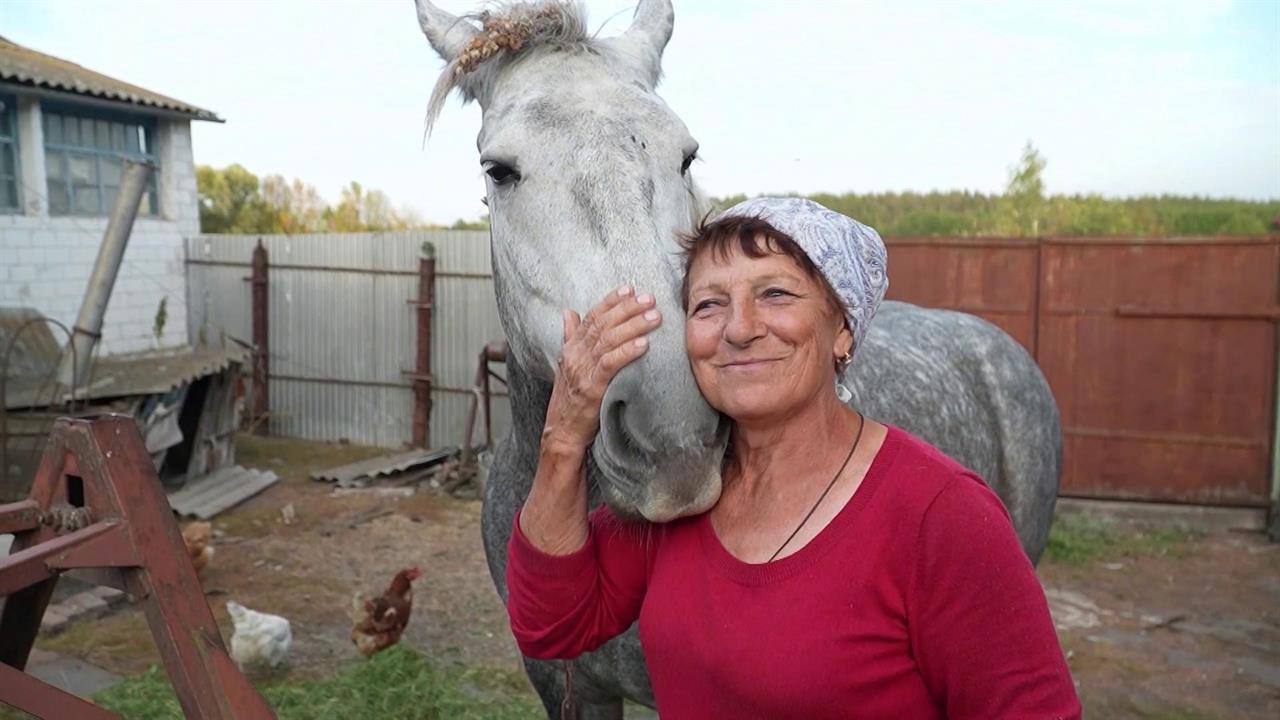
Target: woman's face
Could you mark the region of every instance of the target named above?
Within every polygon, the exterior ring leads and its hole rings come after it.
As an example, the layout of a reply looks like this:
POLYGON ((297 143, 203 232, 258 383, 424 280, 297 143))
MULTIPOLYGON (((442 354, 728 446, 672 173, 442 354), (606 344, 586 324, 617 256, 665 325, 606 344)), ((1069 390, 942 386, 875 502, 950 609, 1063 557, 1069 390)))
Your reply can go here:
POLYGON ((686 345, 695 379, 710 405, 738 422, 782 415, 812 400, 821 392, 832 392, 835 359, 843 356, 852 348, 852 337, 824 284, 808 275, 792 258, 772 251, 757 259, 745 255, 735 245, 725 259, 706 251, 696 258, 689 269, 686 345))

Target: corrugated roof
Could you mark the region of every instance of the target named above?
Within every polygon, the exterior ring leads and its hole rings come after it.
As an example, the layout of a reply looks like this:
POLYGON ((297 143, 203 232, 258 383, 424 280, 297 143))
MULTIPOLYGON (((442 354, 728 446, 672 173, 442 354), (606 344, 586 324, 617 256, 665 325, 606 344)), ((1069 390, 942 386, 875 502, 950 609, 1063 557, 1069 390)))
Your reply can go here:
POLYGON ((180 489, 168 495, 170 506, 180 514, 206 520, 246 500, 276 483, 279 479, 274 472, 246 468, 238 465, 223 468, 190 481, 180 489))
POLYGON ((213 112, 105 75, 71 62, 24 47, 0 37, 0 79, 39 88, 57 90, 176 112, 201 120, 224 122, 213 112))
POLYGON ((431 450, 416 449, 396 454, 380 456, 331 469, 313 472, 311 476, 313 480, 336 482, 340 488, 364 486, 371 479, 441 462, 457 451, 453 448, 431 450))
MULTIPOLYGON (((143 353, 98 357, 93 363, 87 387, 77 389, 77 399, 99 399, 138 395, 162 394, 195 380, 222 371, 233 363, 246 364, 250 355, 249 349, 230 341, 225 348, 200 348, 190 347, 143 353)), ((10 409, 22 408, 48 404, 50 400, 48 393, 37 393, 46 382, 41 377, 10 377, 11 385, 7 388, 5 404, 10 409)))

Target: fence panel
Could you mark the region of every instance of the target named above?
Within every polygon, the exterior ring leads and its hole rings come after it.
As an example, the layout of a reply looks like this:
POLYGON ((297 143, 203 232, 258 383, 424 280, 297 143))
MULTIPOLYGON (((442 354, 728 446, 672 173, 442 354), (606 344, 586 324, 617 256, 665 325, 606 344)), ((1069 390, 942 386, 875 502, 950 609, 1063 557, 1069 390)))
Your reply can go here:
POLYGON ((891 238, 886 240, 889 256, 890 285, 887 298, 929 307, 958 310, 979 316, 1000 327, 1021 343, 1031 353, 1035 354, 1038 288, 1038 249, 1035 239, 976 238, 972 239, 931 238, 891 238))
POLYGON ((1277 299, 1280 295, 1280 241, 1274 238, 1147 241, 1088 239, 1049 240, 1044 245, 1039 362, 1055 392, 1063 418, 1065 459, 1062 494, 1077 496, 1263 506, 1267 504, 1275 394, 1277 299))
MULTIPOLYGON (((411 232, 285 236, 260 236, 269 257, 269 323, 271 431, 286 436, 396 447, 412 440, 413 386, 403 373, 414 368, 415 310, 409 303, 417 294, 419 257, 423 241, 436 246, 436 304, 433 313, 432 371, 434 380, 429 442, 433 447, 460 443, 478 356, 483 344, 503 337, 493 296, 487 232, 415 231, 411 232)), ((248 284, 244 282, 258 236, 208 235, 188 240, 188 287, 193 337, 223 333, 247 341, 251 340, 251 310, 248 284)), ((494 403, 494 433, 504 432, 510 419, 502 398, 494 403)))

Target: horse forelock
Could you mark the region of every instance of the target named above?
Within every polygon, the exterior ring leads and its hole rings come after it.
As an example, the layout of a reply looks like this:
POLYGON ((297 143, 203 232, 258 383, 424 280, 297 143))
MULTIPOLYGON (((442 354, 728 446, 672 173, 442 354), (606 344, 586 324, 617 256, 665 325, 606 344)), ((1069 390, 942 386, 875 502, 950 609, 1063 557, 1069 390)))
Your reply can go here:
POLYGON ((563 0, 543 0, 539 2, 493 2, 489 9, 459 17, 458 22, 477 22, 481 29, 462 52, 445 66, 436 83, 429 104, 425 126, 429 134, 450 93, 455 89, 462 90, 465 102, 475 99, 472 88, 484 85, 506 66, 536 49, 549 47, 570 48, 589 48, 597 43, 588 33, 586 11, 580 3, 563 0))

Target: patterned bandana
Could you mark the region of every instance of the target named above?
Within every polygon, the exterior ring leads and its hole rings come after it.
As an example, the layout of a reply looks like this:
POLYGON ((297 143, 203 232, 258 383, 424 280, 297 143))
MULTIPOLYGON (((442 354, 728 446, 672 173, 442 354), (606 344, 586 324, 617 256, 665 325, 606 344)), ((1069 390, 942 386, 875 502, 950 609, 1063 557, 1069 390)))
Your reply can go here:
POLYGON ((795 241, 820 271, 842 302, 846 318, 854 339, 854 350, 859 349, 888 286, 886 247, 878 233, 872 228, 810 200, 802 198, 759 197, 744 201, 726 210, 719 217, 739 216, 762 218, 795 241))

